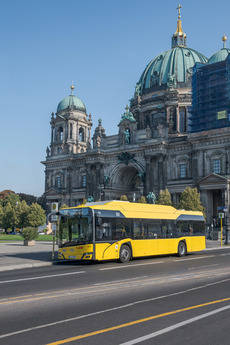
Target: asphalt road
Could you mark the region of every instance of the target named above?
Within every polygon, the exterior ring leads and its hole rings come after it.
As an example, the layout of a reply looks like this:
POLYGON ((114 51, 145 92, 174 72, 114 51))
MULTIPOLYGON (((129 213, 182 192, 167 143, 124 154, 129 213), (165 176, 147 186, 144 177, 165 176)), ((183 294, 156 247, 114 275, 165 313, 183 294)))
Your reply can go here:
POLYGON ((46 344, 129 345, 133 344, 176 345, 180 344, 193 345, 229 345, 230 293, 230 249, 220 251, 216 250, 190 255, 180 259, 175 256, 135 260, 128 264, 121 264, 110 262, 91 265, 74 263, 70 264, 61 264, 51 267, 28 269, 5 272, 0 273, 0 344, 6 345, 11 344, 36 345, 46 344))

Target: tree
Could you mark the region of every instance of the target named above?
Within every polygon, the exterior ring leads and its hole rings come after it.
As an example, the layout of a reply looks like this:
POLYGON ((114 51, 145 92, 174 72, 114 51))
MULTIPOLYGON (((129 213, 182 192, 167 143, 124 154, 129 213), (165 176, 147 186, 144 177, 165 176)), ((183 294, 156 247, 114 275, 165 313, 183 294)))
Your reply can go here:
POLYGON ((12 206, 10 202, 8 202, 4 208, 3 206, 3 208, 2 227, 6 230, 9 228, 13 229, 13 228, 17 226, 18 219, 17 216, 15 208, 13 207, 12 206))
POLYGON ((204 213, 205 213, 205 211, 203 206, 201 203, 200 199, 200 195, 197 190, 197 188, 193 188, 187 187, 183 192, 181 195, 178 209, 190 210, 195 211, 200 211, 204 213))
POLYGON ((4 226, 2 226, 3 219, 3 215, 4 213, 3 208, 0 203, 0 228, 4 226))
POLYGON ((20 200, 24 200, 28 205, 32 205, 31 204, 36 202, 37 200, 37 198, 33 195, 22 193, 18 193, 18 195, 20 198, 20 200))
POLYGON ((172 206, 171 194, 170 193, 168 190, 169 189, 164 189, 166 190, 161 190, 157 199, 156 204, 158 204, 172 206))
POLYGON ((8 203, 10 203, 12 207, 16 207, 17 203, 21 202, 20 201, 20 199, 18 195, 13 192, 12 193, 8 193, 5 197, 1 199, 1 203, 4 208, 8 203))
POLYGON ((128 197, 125 195, 121 195, 120 200, 123 201, 128 201, 128 197))
POLYGON ((147 203, 145 196, 141 196, 139 200, 138 199, 138 203, 147 203))
POLYGON ((20 202, 19 202, 16 207, 17 221, 17 225, 19 228, 23 228, 27 226, 28 226, 28 216, 30 208, 27 204, 25 200, 24 200, 20 202))
POLYGON ((43 193, 43 195, 37 198, 37 203, 47 212, 45 213, 49 213, 48 211, 49 209, 46 198, 46 197, 43 193))
POLYGON ((29 207, 28 218, 27 216, 28 224, 28 225, 33 227, 37 227, 44 224, 46 221, 46 217, 45 212, 39 204, 35 203, 34 203, 29 207))

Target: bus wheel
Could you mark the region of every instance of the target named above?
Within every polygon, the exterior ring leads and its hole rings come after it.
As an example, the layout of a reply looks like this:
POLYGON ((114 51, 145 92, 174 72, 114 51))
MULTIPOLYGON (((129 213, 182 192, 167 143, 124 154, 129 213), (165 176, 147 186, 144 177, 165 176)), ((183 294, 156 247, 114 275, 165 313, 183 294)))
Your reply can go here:
POLYGON ((186 255, 187 251, 186 245, 184 241, 180 241, 182 242, 179 242, 178 249, 178 256, 181 257, 186 255))
POLYGON ((129 262, 131 258, 131 250, 129 246, 127 245, 122 245, 120 251, 119 257, 119 261, 122 263, 129 262))

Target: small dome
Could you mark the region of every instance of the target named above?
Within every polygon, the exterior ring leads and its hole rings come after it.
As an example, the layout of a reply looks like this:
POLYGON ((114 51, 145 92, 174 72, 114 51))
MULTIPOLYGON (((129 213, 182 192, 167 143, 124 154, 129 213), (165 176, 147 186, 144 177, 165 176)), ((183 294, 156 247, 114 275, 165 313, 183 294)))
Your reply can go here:
POLYGON ((86 112, 86 108, 84 104, 81 99, 73 95, 70 95, 66 97, 60 102, 59 103, 57 108, 57 112, 59 112, 68 108, 71 108, 85 112, 86 112))
POLYGON ((230 49, 223 47, 225 48, 223 48, 211 56, 209 60, 208 61, 209 64, 216 63, 222 61, 224 61, 227 57, 230 52, 230 49))
POLYGON ((170 86, 172 84, 179 86, 177 83, 185 83, 188 81, 188 77, 192 72, 192 68, 196 62, 206 63, 207 59, 204 55, 190 48, 186 47, 177 46, 161 54, 156 57, 148 64, 143 73, 136 87, 136 94, 141 94, 145 93, 149 89, 153 87, 166 86, 170 86))

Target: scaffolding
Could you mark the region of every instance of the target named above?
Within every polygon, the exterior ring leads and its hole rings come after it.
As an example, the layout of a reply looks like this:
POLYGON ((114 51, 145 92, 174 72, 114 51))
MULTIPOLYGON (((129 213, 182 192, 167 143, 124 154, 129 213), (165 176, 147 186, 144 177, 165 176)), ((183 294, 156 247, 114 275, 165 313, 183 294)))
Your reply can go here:
POLYGON ((230 127, 230 53, 226 59, 227 60, 211 64, 206 64, 196 63, 193 69, 192 86, 192 104, 191 115, 189 123, 189 132, 197 132, 226 127, 230 127))

